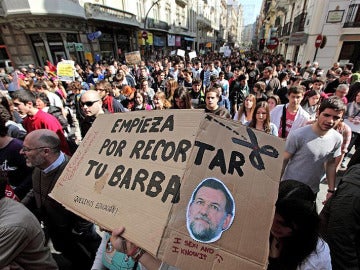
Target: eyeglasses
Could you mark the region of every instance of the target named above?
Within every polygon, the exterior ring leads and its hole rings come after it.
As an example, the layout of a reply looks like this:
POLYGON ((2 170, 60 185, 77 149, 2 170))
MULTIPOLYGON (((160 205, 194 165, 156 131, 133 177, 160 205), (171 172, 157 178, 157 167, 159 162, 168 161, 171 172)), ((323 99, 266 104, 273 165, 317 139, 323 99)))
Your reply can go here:
POLYGON ((100 100, 96 100, 94 101, 80 102, 81 107, 82 106, 86 105, 88 107, 94 106, 92 105, 100 100))
POLYGON ((46 148, 50 149, 54 149, 58 147, 59 146, 54 147, 50 147, 46 146, 34 148, 30 148, 23 146, 21 150, 23 151, 21 152, 29 152, 33 150, 46 149, 46 148))

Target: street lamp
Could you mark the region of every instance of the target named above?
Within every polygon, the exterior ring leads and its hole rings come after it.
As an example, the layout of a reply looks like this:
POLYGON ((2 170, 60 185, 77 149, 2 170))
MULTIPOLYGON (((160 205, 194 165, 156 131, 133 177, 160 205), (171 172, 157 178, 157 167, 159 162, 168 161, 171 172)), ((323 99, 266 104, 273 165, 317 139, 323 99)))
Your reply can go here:
POLYGON ((147 20, 149 13, 153 7, 159 3, 161 1, 159 0, 158 0, 154 2, 148 10, 145 16, 144 21, 144 30, 146 30, 147 26, 147 20))

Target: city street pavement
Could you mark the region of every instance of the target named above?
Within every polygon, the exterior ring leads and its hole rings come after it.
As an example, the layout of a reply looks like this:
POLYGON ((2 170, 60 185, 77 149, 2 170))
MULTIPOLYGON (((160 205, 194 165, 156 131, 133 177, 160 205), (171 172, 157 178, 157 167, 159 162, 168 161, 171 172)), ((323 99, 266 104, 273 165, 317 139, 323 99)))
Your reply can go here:
MULTIPOLYGON (((326 182, 322 182, 320 185, 320 190, 318 193, 316 202, 317 204, 318 213, 320 213, 323 207, 323 206, 322 202, 325 200, 327 192, 328 186, 326 182)), ((346 170, 346 168, 340 168, 338 172, 337 171, 336 183, 335 187, 338 184, 344 174, 346 170)), ((347 165, 351 158, 351 157, 355 150, 353 148, 349 155, 345 160, 345 165, 347 165)))

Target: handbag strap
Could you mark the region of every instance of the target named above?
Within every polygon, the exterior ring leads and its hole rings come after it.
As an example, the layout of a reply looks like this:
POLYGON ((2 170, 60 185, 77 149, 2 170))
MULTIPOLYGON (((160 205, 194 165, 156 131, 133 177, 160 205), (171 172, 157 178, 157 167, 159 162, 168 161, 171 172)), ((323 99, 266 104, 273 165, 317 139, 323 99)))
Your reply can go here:
POLYGON ((284 138, 286 137, 286 105, 283 106, 283 111, 281 119, 281 124, 282 130, 281 137, 284 138))

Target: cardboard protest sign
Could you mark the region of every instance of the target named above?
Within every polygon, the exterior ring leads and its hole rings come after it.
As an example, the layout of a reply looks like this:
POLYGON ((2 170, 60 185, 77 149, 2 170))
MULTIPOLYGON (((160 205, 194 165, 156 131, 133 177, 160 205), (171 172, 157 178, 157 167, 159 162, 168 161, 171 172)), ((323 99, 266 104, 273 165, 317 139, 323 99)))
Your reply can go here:
POLYGON ((74 81, 75 79, 75 72, 74 61, 70 60, 63 60, 57 64, 57 75, 60 81, 74 81))
POLYGON ((197 57, 196 51, 193 51, 188 53, 189 57, 190 60, 197 57))
POLYGON ((180 192, 181 198, 178 204, 174 205, 168 225, 158 254, 163 254, 162 259, 172 265, 176 265, 183 269, 197 269, 193 265, 199 265, 201 269, 264 269, 267 261, 268 253, 268 244, 273 212, 276 199, 282 161, 281 153, 283 152, 284 142, 278 138, 245 127, 230 120, 221 119, 208 114, 199 128, 199 132, 183 179, 180 192), (235 204, 234 217, 231 227, 225 227, 219 240, 209 243, 209 241, 200 241, 189 232, 186 212, 194 191, 203 180, 211 178, 220 180, 231 193, 235 204))
POLYGON ((348 119, 344 119, 344 123, 345 123, 350 127, 352 132, 355 132, 360 133, 360 119, 359 117, 355 117, 355 118, 350 120, 348 119))
POLYGON ((177 266, 181 269, 264 269, 267 261, 268 251, 268 238, 273 216, 282 161, 284 142, 280 139, 246 127, 237 122, 216 117, 199 110, 168 110, 164 111, 143 111, 119 114, 99 115, 52 191, 51 196, 72 211, 110 230, 122 226, 126 228, 125 237, 171 265, 177 266), (206 222, 198 217, 200 209, 215 213, 218 218, 213 222, 215 230, 202 230, 205 224, 211 224, 210 213, 206 222))
POLYGON ((135 51, 131 52, 125 53, 125 59, 127 64, 131 65, 140 64, 141 60, 141 55, 139 51, 135 51))
POLYGON ((183 57, 185 57, 185 51, 181 49, 177 49, 177 55, 183 57))

